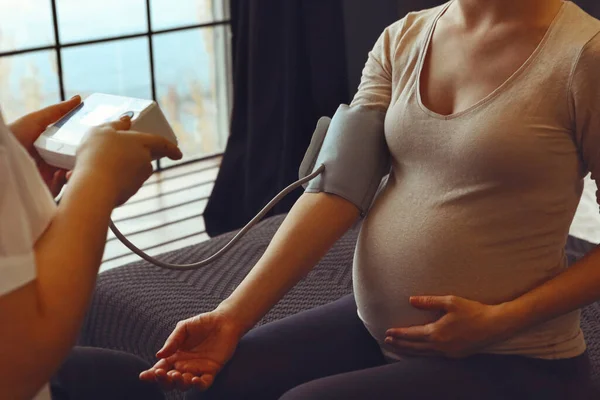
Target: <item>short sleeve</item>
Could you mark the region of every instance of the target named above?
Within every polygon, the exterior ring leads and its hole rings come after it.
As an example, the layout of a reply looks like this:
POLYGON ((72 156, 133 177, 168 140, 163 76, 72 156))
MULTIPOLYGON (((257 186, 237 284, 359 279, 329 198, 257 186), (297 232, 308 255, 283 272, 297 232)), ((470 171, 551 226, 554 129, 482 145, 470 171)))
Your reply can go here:
MULTIPOLYGON (((591 173, 592 178, 598 185, 600 181, 600 32, 585 46, 574 69, 571 86, 572 106, 572 113, 575 125, 575 138, 581 158, 587 171, 591 173)), ((597 191, 597 201, 600 205, 600 191, 597 191)))
POLYGON ((380 36, 373 48, 369 53, 367 61, 362 73, 361 82, 359 86, 358 91, 351 104, 352 106, 359 105, 384 111, 387 111, 391 100, 392 90, 392 31, 395 24, 385 30, 380 36))
POLYGON ((22 211, 18 192, 14 186, 14 179, 11 166, 8 157, 8 150, 4 147, 0 147, 0 169, 2 173, 0 180, 0 295, 3 295, 24 285, 34 279, 36 275, 33 251, 33 244, 31 240, 27 224, 23 223, 25 217, 22 211))
POLYGON ((36 278, 36 270, 34 248, 35 242, 47 227, 54 215, 56 206, 48 190, 42 180, 33 161, 5 125, 0 115, 0 254, 0 296, 8 293, 25 285, 36 278))

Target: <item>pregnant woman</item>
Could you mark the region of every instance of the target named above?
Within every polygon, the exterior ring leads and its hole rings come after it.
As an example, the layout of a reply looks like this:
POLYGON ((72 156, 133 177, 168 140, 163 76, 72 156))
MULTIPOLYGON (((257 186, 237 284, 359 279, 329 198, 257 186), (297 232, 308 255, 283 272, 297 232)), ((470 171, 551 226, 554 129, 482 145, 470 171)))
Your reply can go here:
POLYGON ((379 111, 386 122, 382 131, 392 160, 389 180, 363 221, 354 259, 354 296, 255 329, 251 329, 318 261, 330 247, 356 221, 359 209, 334 193, 305 193, 292 209, 260 261, 238 288, 214 311, 180 322, 158 354, 159 362, 140 376, 180 390, 195 389, 187 394, 190 399, 503 399, 585 399, 589 372, 585 341, 579 326, 579 308, 600 298, 600 250, 567 269, 563 249, 582 190, 585 174, 600 175, 600 23, 572 3, 555 0, 455 0, 436 8, 412 13, 386 29, 369 55, 359 90, 349 109, 379 111))

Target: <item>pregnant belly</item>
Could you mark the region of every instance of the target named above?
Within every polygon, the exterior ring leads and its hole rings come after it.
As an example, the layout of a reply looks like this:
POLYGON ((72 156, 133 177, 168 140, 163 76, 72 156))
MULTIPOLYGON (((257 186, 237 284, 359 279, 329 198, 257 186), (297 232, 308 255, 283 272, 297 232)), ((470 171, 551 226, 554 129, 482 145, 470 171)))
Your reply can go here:
POLYGON ((430 295, 435 296, 454 295, 489 304, 495 304, 513 299, 548 279, 560 269, 561 260, 551 253, 538 246, 535 254, 522 250, 522 241, 506 240, 511 234, 497 224, 479 221, 469 223, 475 219, 460 210, 447 211, 416 201, 409 205, 411 198, 394 199, 384 196, 376 204, 363 223, 355 252, 353 273, 354 291, 360 317, 375 338, 382 343, 387 329, 427 324, 438 319, 442 313, 415 309, 408 303, 411 296, 430 295), (403 207, 390 206, 403 203, 403 207))

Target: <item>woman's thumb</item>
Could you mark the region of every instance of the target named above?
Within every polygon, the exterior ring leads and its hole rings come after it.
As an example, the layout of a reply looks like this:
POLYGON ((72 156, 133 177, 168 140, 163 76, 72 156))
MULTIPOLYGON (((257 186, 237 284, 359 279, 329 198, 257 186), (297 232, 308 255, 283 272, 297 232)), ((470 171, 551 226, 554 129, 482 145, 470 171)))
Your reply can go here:
POLYGON ((166 340, 162 348, 157 352, 156 356, 159 358, 166 358, 174 354, 185 341, 187 337, 187 326, 184 322, 180 322, 166 340))

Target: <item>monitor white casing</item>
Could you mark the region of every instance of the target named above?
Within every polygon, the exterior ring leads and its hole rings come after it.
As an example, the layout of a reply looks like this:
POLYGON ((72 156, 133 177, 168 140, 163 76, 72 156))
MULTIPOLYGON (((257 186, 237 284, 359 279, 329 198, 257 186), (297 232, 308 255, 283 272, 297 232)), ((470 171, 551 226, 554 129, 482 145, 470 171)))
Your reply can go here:
POLYGON ((54 124, 48 127, 36 141, 34 145, 39 154, 48 164, 63 169, 70 170, 75 167, 77 148, 90 128, 108 122, 117 120, 124 114, 128 113, 133 114, 131 119, 132 123, 131 130, 158 135, 164 137, 177 145, 177 139, 170 125, 156 102, 148 100, 97 93, 94 93, 83 100, 81 104, 54 124))

